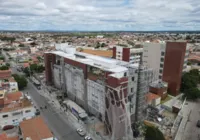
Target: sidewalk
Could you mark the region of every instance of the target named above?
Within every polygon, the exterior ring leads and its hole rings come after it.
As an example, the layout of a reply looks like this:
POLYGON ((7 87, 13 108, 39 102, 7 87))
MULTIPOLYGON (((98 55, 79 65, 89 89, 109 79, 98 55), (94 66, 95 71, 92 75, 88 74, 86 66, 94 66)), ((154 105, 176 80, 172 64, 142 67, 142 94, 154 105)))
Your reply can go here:
POLYGON ((91 122, 86 124, 80 120, 78 122, 78 119, 68 110, 67 110, 61 106, 57 99, 57 98, 54 92, 50 93, 48 91, 45 87, 45 86, 40 89, 42 90, 39 90, 39 93, 47 99, 49 103, 53 105, 56 109, 65 114, 65 118, 63 118, 63 119, 67 120, 70 125, 76 129, 79 128, 81 128, 86 131, 89 136, 96 140, 107 140, 110 139, 106 136, 102 136, 104 135, 103 123, 98 122, 100 121, 96 121, 96 122, 91 124, 91 122), (99 132, 100 135, 97 135, 96 132, 99 132), (95 125, 95 130, 94 128, 95 125))

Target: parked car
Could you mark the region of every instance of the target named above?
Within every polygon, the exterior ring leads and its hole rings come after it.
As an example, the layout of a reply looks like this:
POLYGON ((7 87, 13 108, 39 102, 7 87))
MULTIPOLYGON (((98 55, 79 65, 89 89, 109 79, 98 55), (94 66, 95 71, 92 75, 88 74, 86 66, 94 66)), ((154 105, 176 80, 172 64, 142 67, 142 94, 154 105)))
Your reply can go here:
POLYGON ((77 128, 77 132, 81 137, 82 135, 82 137, 86 135, 86 132, 79 128, 78 130, 77 128))
POLYGON ((94 140, 89 136, 85 136, 84 140, 94 140))
POLYGON ((14 126, 12 125, 8 125, 4 126, 2 130, 4 131, 9 130, 14 128, 14 126))
POLYGON ((198 120, 196 126, 200 128, 200 120, 198 120))

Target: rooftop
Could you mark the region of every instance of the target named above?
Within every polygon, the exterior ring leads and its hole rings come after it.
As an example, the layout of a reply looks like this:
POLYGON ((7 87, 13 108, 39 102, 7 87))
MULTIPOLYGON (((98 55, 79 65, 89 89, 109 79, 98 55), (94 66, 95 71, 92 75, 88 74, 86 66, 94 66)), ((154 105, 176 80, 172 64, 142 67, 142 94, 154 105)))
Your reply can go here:
POLYGON ((0 70, 0 79, 6 79, 10 77, 11 77, 11 70, 0 70))
POLYGON ((21 100, 20 99, 22 96, 23 95, 22 92, 18 91, 16 92, 6 94, 5 98, 4 99, 4 104, 9 104, 15 101, 21 100))
POLYGON ((161 97, 157 95, 152 93, 150 93, 146 94, 147 103, 148 102, 150 102, 155 99, 159 98, 161 97))
POLYGON ((13 137, 8 137, 6 133, 2 133, 1 135, 0 133, 0 140, 18 140, 18 137, 17 136, 13 137))
POLYGON ((158 81, 151 83, 150 86, 156 88, 164 88, 168 86, 168 83, 163 81, 158 81))
POLYGON ((124 65, 128 65, 128 62, 126 62, 114 59, 98 56, 85 53, 81 52, 77 52, 72 49, 76 49, 74 48, 69 48, 69 50, 68 51, 66 47, 65 50, 63 49, 65 51, 60 50, 56 51, 48 52, 45 53, 50 53, 61 56, 62 57, 66 58, 82 63, 95 67, 102 69, 106 71, 117 73, 128 71, 127 67, 124 67, 124 65))
POLYGON ((24 98, 25 99, 22 99, 18 102, 14 102, 9 104, 5 106, 3 106, 5 107, 1 109, 0 112, 9 112, 17 110, 28 107, 31 107, 32 105, 30 101, 28 99, 24 98))
POLYGON ((98 50, 90 49, 78 48, 77 51, 80 52, 81 52, 94 55, 105 57, 110 57, 110 59, 113 55, 113 51, 111 50, 98 50))
POLYGON ((30 137, 33 140, 38 140, 45 139, 53 137, 53 136, 50 130, 46 124, 45 123, 42 117, 40 115, 39 117, 31 118, 33 119, 26 120, 20 123, 20 127, 24 138, 30 137))

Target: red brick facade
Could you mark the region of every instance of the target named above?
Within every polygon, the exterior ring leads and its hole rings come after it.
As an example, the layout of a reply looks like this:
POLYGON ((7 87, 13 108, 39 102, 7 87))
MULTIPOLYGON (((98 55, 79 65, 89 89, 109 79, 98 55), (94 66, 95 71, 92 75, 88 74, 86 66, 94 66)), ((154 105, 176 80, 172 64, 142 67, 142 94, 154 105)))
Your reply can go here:
POLYGON ((56 62, 56 56, 54 54, 46 53, 44 55, 45 68, 45 72, 46 82, 48 84, 52 84, 53 80, 52 82, 52 72, 51 65, 55 64, 56 62))
POLYGON ((113 47, 113 58, 116 58, 116 47, 113 47))
POLYGON ((164 92, 167 92, 167 87, 161 88, 152 87, 150 86, 149 88, 149 92, 156 94, 160 96, 162 100, 166 98, 167 97, 167 93, 164 92))
POLYGON ((130 61, 130 48, 123 48, 122 60, 128 62, 130 61))
POLYGON ((166 45, 166 50, 164 63, 163 74, 162 80, 168 83, 168 93, 169 93, 175 96, 179 94, 180 87, 181 81, 182 72, 183 68, 185 55, 186 49, 186 42, 167 42, 166 45))

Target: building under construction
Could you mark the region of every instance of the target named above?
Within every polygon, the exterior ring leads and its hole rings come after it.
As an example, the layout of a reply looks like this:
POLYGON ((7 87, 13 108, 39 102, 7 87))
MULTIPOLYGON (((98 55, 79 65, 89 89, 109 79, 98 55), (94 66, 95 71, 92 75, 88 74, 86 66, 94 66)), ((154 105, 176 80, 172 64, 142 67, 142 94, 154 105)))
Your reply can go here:
POLYGON ((45 52, 45 66, 46 80, 47 84, 52 84, 58 88, 63 90, 67 94, 68 98, 75 102, 83 108, 88 112, 92 113, 105 123, 106 129, 110 136, 110 139, 114 140, 121 139, 128 136, 132 134, 131 123, 139 118, 144 118, 141 109, 145 111, 145 95, 148 91, 148 84, 152 75, 151 70, 144 68, 141 64, 138 68, 138 64, 131 64, 127 62, 122 61, 88 54, 80 52, 76 52, 76 49, 65 44, 55 46, 57 51, 45 52))

